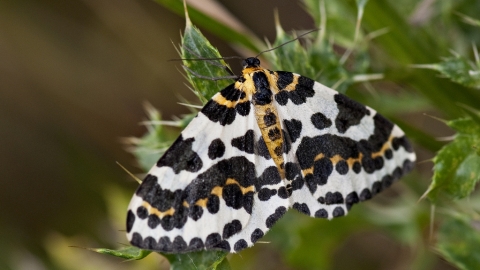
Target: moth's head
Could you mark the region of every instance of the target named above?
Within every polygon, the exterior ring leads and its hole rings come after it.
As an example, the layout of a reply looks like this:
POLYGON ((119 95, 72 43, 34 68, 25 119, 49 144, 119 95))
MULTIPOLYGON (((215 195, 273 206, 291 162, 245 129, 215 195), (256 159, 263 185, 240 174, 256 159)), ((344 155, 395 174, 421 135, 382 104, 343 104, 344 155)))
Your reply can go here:
POLYGON ((250 57, 243 60, 242 65, 243 69, 250 68, 256 68, 260 67, 260 60, 258 58, 254 57, 250 57))

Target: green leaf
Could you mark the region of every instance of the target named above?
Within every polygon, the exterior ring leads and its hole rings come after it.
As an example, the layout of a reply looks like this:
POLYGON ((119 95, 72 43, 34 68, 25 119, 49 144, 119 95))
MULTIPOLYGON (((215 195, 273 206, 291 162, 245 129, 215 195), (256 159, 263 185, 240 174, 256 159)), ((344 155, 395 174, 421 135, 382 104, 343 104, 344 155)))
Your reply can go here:
POLYGON ((461 17, 464 22, 471 25, 475 26, 480 27, 480 20, 470 17, 464 14, 458 13, 456 14, 460 17, 461 17))
POLYGON ((171 134, 166 131, 162 124, 161 114, 154 108, 150 105, 146 104, 146 109, 149 120, 145 124, 147 128, 147 133, 140 138, 128 138, 124 141, 129 145, 132 145, 132 152, 135 156, 141 168, 147 171, 151 168, 152 164, 155 164, 158 159, 170 145, 177 133, 171 134))
MULTIPOLYGON (((204 104, 215 94, 233 82, 232 79, 210 80, 213 79, 231 76, 225 68, 228 65, 221 59, 217 60, 184 60, 183 63, 187 68, 186 70, 187 76, 195 91, 194 91, 204 104), (202 77, 207 77, 212 79, 202 78, 202 77)), ((210 43, 190 21, 188 15, 186 15, 186 26, 182 41, 182 59, 189 59, 212 58, 220 58, 222 57, 216 48, 211 45, 210 43)))
POLYGON ((473 220, 466 217, 450 217, 445 220, 438 233, 438 240, 436 248, 446 259, 460 269, 480 269, 480 253, 477 251, 480 250, 480 220, 473 220))
POLYGON ((417 67, 431 69, 435 70, 439 72, 446 77, 455 82, 464 86, 473 88, 480 89, 480 69, 475 64, 464 57, 459 55, 454 55, 454 56, 446 58, 441 62, 436 64, 418 65, 414 66, 417 67))
POLYGON ((152 251, 144 250, 131 246, 129 246, 116 250, 114 250, 102 248, 85 248, 87 249, 98 253, 111 255, 117 257, 122 258, 128 260, 139 260, 144 258, 149 255, 152 251))
POLYGON ((230 266, 226 258, 227 252, 217 251, 201 251, 199 252, 194 252, 182 254, 163 254, 169 261, 171 265, 171 269, 178 270, 229 270, 230 266))
MULTIPOLYGON (((354 59, 350 59, 348 64, 350 67, 347 71, 341 59, 343 56, 336 53, 331 42, 322 38, 322 35, 318 33, 312 33, 302 38, 305 42, 304 47, 297 41, 289 43, 264 54, 272 63, 275 70, 281 70, 294 72, 318 81, 327 86, 335 89, 340 92, 344 93, 348 87, 352 85, 355 81, 354 79, 355 75, 366 72, 369 61, 365 50, 358 49, 354 59)), ((279 23, 277 22, 276 28, 277 32, 277 37, 272 47, 276 47, 294 39, 295 36, 286 34, 279 23)))
MULTIPOLYGON (((209 30, 209 31, 217 36, 229 41, 229 42, 244 46, 246 48, 253 51, 260 51, 262 42, 258 38, 244 30, 245 31, 240 31, 230 27, 226 24, 218 21, 204 13, 200 11, 195 8, 188 6, 188 12, 195 22, 197 24, 209 30)), ((182 16, 186 14, 184 8, 183 1, 179 0, 156 0, 154 1, 162 5, 176 13, 182 16)))
MULTIPOLYGON (((269 58, 271 61, 275 70, 279 70, 292 71, 314 79, 315 75, 315 72, 313 68, 309 63, 309 57, 305 49, 301 45, 298 41, 296 41, 287 44, 276 49, 272 51, 265 53, 265 57, 269 58)), ((293 40, 295 37, 291 35, 287 35, 279 23, 277 23, 276 28, 276 39, 272 46, 275 47, 285 43, 293 40)), ((309 35, 315 35, 313 33, 309 35)))
POLYGON ((473 190, 480 177, 480 156, 478 150, 480 147, 480 127, 475 121, 470 118, 466 118, 448 122, 449 126, 457 131, 458 133, 453 141, 442 148, 434 159, 434 174, 432 182, 428 190, 428 196, 431 201, 436 202, 441 194, 454 199, 463 198, 469 195, 473 190))

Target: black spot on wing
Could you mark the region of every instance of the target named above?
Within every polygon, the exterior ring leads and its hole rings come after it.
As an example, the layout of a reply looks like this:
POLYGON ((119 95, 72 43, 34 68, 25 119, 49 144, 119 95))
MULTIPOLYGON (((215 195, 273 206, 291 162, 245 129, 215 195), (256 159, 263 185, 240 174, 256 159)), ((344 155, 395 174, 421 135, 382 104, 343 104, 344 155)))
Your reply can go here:
POLYGON ((245 151, 246 153, 253 154, 254 152, 254 131, 252 130, 248 130, 245 134, 245 135, 232 139, 231 144, 235 147, 242 151, 245 151))
POLYGON ((245 98, 246 95, 245 92, 239 90, 235 88, 234 84, 230 84, 230 85, 223 89, 219 92, 225 99, 225 100, 232 101, 237 101, 237 100, 245 98))
POLYGON ((172 245, 172 250, 176 251, 185 250, 188 246, 186 242, 185 242, 181 236, 176 236, 178 237, 175 237, 173 242, 172 245))
POLYGON ((363 117, 370 114, 369 110, 363 105, 353 100, 342 94, 338 93, 334 97, 335 102, 337 103, 337 107, 339 112, 335 120, 335 124, 337 128, 340 133, 345 133, 350 126, 358 125, 363 117))
POLYGON ((321 130, 329 127, 332 125, 332 121, 323 114, 319 112, 314 114, 311 117, 311 121, 312 123, 316 128, 321 130))
POLYGON ((161 167, 166 166, 171 167, 176 174, 183 170, 191 172, 195 172, 199 171, 202 167, 203 163, 201 159, 196 152, 192 151, 192 145, 196 138, 191 138, 184 140, 181 134, 177 139, 172 145, 159 160, 156 166, 161 167))
POLYGON ((349 167, 346 161, 344 160, 340 160, 335 166, 336 171, 341 175, 344 175, 348 173, 349 167))
POLYGON ((310 215, 310 210, 307 204, 303 203, 299 204, 301 203, 294 203, 292 207, 293 208, 302 213, 308 215, 310 215))
POLYGON ((340 217, 345 215, 345 212, 343 208, 339 206, 335 208, 332 214, 334 218, 335 217, 340 217))
POLYGON ((236 116, 236 112, 235 108, 230 108, 224 105, 222 105, 213 100, 211 100, 207 102, 207 104, 202 108, 201 113, 202 113, 212 121, 215 122, 219 122, 221 125, 226 126, 224 125, 229 125, 234 121, 236 116))
POLYGON ((353 191, 346 196, 345 201, 347 209, 348 210, 350 210, 352 206, 360 201, 358 194, 354 191, 353 191))
POLYGON ((286 128, 287 133, 288 133, 292 143, 296 141, 300 136, 302 129, 302 122, 298 120, 294 119, 290 120, 284 120, 284 124, 286 128))
POLYGON ((237 252, 244 249, 248 247, 248 246, 247 242, 243 239, 241 239, 237 241, 234 245, 234 250, 237 252))
POLYGON ((328 212, 324 209, 319 209, 319 210, 315 212, 315 217, 320 218, 328 218, 328 212))
POLYGON ((137 215, 140 219, 146 219, 148 217, 149 213, 147 209, 143 206, 139 206, 136 211, 137 215))
POLYGON ((249 114, 250 113, 251 103, 250 101, 244 101, 246 102, 237 103, 235 107, 235 109, 239 115, 245 116, 249 114))
POLYGON ((286 179, 293 182, 290 183, 291 187, 291 191, 297 190, 302 188, 305 182, 302 175, 300 168, 300 167, 297 163, 287 162, 285 166, 286 179))
MULTIPOLYGON (((239 209, 243 206, 245 198, 239 186, 235 184, 230 184, 223 187, 223 189, 222 196, 227 206, 231 207, 235 209, 239 209)), ((253 192, 252 194, 249 195, 253 195, 253 192)))
POLYGON ((220 206, 220 200, 218 196, 214 195, 210 195, 206 198, 208 199, 207 202, 206 207, 208 211, 212 214, 214 214, 218 213, 220 206))
POLYGON ((278 77, 277 80, 277 88, 281 90, 282 90, 293 82, 294 77, 293 73, 289 72, 282 71, 278 71, 276 72, 278 77))
POLYGON ((219 250, 230 251, 230 247, 229 243, 225 240, 222 241, 221 238, 220 234, 216 233, 213 233, 208 236, 205 242, 205 248, 208 250, 219 250))
POLYGON ((205 247, 208 248, 213 248, 217 245, 222 241, 221 235, 218 233, 212 233, 208 235, 205 242, 205 247))
POLYGON ((306 77, 300 76, 298 82, 293 91, 288 91, 280 89, 279 93, 275 94, 275 98, 279 105, 286 105, 289 99, 296 105, 304 104, 308 98, 314 96, 315 92, 313 88, 314 81, 306 77))
POLYGON ((241 231, 242 229, 242 225, 240 221, 238 220, 234 220, 231 222, 226 224, 223 229, 223 239, 227 239, 231 237, 233 235, 241 231))
POLYGON ((193 251, 194 250, 199 250, 204 248, 204 244, 201 238, 196 237, 191 239, 189 244, 188 249, 189 250, 193 251))
POLYGON ((156 250, 167 252, 173 252, 172 247, 172 243, 170 240, 170 238, 165 236, 166 237, 162 237, 159 239, 155 249, 156 250))
POLYGON ((325 202, 327 205, 334 204, 340 204, 344 202, 344 200, 342 194, 339 192, 328 192, 325 197, 325 202))
POLYGON ((277 194, 277 190, 273 189, 263 188, 258 192, 258 198, 262 201, 266 201, 270 200, 271 197, 277 194))
POLYGON ((359 197, 360 201, 363 201, 371 199, 372 197, 371 191, 367 188, 366 188, 361 191, 363 192, 361 192, 359 197))
POLYGON ((255 182, 255 184, 256 190, 260 190, 263 186, 268 185, 273 185, 277 184, 281 182, 281 177, 276 166, 271 166, 267 168, 263 171, 263 172, 258 178, 255 182))
POLYGON ((189 217, 193 219, 195 221, 199 219, 200 219, 203 214, 203 209, 202 207, 197 205, 194 205, 189 207, 189 217))
POLYGON ((398 150, 401 145, 407 152, 413 153, 413 147, 405 136, 401 136, 403 137, 395 138, 392 141, 392 146, 394 150, 398 150))
POLYGON ((258 241, 258 240, 264 236, 264 232, 262 230, 257 228, 258 229, 255 229, 251 235, 251 242, 254 243, 258 241))
POLYGON ((126 228, 128 234, 130 232, 132 228, 134 223, 135 223, 135 214, 130 210, 129 209, 127 213, 127 217, 126 228))
POLYGON ((264 140, 262 136, 261 135, 256 146, 256 154, 257 154, 263 157, 268 160, 271 159, 271 156, 264 140))
POLYGON ((209 158, 213 160, 217 158, 219 158, 223 156, 225 152, 225 146, 221 139, 214 139, 209 146, 208 150, 208 154, 209 158))
POLYGON ((287 209, 285 207, 281 206, 282 207, 278 207, 273 214, 272 214, 267 218, 266 223, 267 228, 271 228, 276 222, 279 219, 285 214, 287 209))
POLYGON ((305 183, 306 181, 308 187, 312 194, 315 192, 318 185, 325 185, 327 182, 329 177, 333 170, 333 165, 330 159, 328 158, 322 158, 314 162, 313 167, 313 174, 307 174, 305 177, 305 183))
POLYGON ((290 197, 291 193, 291 189, 287 189, 287 187, 283 186, 278 189, 278 196, 283 199, 288 199, 286 198, 290 197))

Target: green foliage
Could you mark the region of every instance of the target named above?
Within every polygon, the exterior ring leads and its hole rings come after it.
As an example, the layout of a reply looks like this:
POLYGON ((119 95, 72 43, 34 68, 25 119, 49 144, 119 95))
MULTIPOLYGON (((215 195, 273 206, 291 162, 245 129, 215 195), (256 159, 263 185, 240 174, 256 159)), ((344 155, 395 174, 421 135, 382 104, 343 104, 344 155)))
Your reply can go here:
POLYGON ((475 185, 480 178, 480 156, 478 150, 480 147, 480 123, 470 118, 463 118, 457 120, 446 122, 449 126, 458 132, 453 141, 442 148, 434 159, 434 174, 432 183, 429 189, 428 198, 436 203, 440 194, 445 194, 452 198, 466 198, 474 189, 475 185))
POLYGON ((220 54, 216 48, 212 46, 209 42, 191 22, 187 13, 186 20, 186 27, 183 35, 182 44, 182 53, 181 55, 183 59, 189 59, 183 61, 189 81, 194 88, 194 92, 204 104, 215 94, 233 82, 230 80, 224 79, 222 80, 212 80, 215 79, 230 76, 224 67, 228 67, 222 59, 218 60, 205 60, 195 61, 195 59, 202 59, 221 58, 220 54), (203 76, 207 78, 199 77, 203 76))
POLYGON ((184 254, 165 254, 164 256, 169 260, 171 265, 171 269, 194 270, 230 270, 230 266, 226 257, 227 253, 219 251, 202 251, 198 252, 192 252, 184 254))
POLYGON ((474 63, 469 61, 464 57, 455 53, 453 56, 444 59, 441 63, 429 65, 418 65, 417 67, 429 68, 435 70, 436 70, 446 77, 455 82, 464 86, 473 88, 480 89, 480 63, 474 63))
POLYGON ((110 255, 128 260, 139 260, 144 258, 149 255, 152 251, 142 250, 132 246, 128 246, 117 250, 108 249, 104 248, 89 248, 87 249, 101 254, 105 254, 110 255))
POLYGON ((439 231, 439 237, 437 245, 437 249, 444 257, 446 259, 454 264, 460 269, 477 269, 480 264, 480 253, 476 252, 480 249, 480 220, 458 215, 459 216, 452 216, 445 219, 439 231))
POLYGON ((158 123, 161 121, 161 116, 159 112, 149 104, 145 105, 149 121, 146 124, 148 132, 140 139, 136 138, 127 138, 126 143, 133 146, 128 149, 137 157, 137 161, 143 170, 148 170, 158 159, 173 141, 165 130, 164 126, 158 123))

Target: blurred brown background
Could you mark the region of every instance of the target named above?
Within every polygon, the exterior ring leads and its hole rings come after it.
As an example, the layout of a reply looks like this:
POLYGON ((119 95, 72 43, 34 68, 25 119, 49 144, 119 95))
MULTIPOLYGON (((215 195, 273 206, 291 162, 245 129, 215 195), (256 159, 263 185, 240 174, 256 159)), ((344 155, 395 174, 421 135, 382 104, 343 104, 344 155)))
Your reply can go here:
MULTIPOLYGON (((112 243, 105 243, 105 189, 114 184, 132 195, 136 185, 114 162, 119 162, 135 173, 141 172, 135 164, 133 156, 125 151, 119 138, 130 136, 141 136, 146 129, 138 123, 146 118, 141 103, 148 101, 161 111, 165 119, 186 112, 186 108, 177 104, 179 96, 196 101, 185 85, 178 63, 166 61, 178 57, 173 45, 179 43, 181 31, 184 27, 184 20, 151 0, 79 0, 5 1, 0 2, 0 157, 2 184, 0 190, 0 269, 16 250, 27 250, 37 256, 44 256, 45 237, 54 231, 66 236, 84 235, 112 248, 112 243)), ((297 1, 245 1, 223 1, 227 9, 260 37, 274 38, 273 7, 277 7, 285 30, 310 28, 314 25, 297 1)), ((223 55, 237 55, 228 45, 204 31, 205 34, 223 55)))

